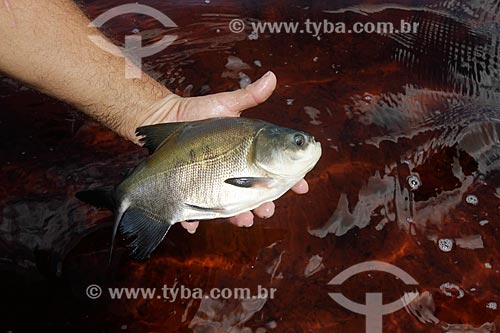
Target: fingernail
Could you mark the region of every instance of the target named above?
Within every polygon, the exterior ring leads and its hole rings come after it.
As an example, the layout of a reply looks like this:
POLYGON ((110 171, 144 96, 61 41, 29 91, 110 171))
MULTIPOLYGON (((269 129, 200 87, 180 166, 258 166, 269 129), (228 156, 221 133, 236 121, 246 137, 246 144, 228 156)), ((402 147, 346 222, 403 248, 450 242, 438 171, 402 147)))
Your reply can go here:
POLYGON ((270 210, 271 209, 266 209, 265 213, 262 216, 263 219, 267 219, 271 217, 273 215, 270 210))
POLYGON ((271 71, 267 71, 262 77, 263 79, 269 77, 271 75, 271 71))
POLYGON ((271 71, 269 71, 265 74, 259 79, 255 82, 257 88, 262 89, 266 87, 268 83, 267 82, 267 77, 268 79, 271 74, 271 71))

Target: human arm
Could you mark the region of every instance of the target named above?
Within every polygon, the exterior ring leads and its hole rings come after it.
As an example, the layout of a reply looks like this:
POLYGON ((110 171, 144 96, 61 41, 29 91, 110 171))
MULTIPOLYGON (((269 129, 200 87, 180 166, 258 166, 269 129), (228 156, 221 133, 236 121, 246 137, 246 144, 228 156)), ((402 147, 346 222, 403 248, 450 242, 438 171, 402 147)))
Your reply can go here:
MULTIPOLYGON (((124 74, 124 60, 106 52, 90 40, 87 36, 101 34, 98 30, 89 26, 90 21, 71 0, 9 0, 9 6, 0 7, 0 36, 2 43, 0 50, 0 71, 51 96, 64 101, 80 110, 127 139, 138 143, 135 131, 137 127, 163 122, 190 121, 214 117, 238 117, 242 111, 265 101, 272 93, 276 85, 276 76, 270 72, 262 78, 244 89, 201 97, 183 98, 174 94, 143 71, 141 78, 127 79, 124 74)), ((253 222, 253 213, 247 212, 230 219, 234 224, 250 226, 253 222)), ((253 211, 260 217, 270 217, 274 212, 274 203, 266 203, 253 211)), ((299 193, 307 192, 307 183, 303 180, 293 189, 299 193)), ((182 223, 191 233, 196 229, 197 223, 182 223)))

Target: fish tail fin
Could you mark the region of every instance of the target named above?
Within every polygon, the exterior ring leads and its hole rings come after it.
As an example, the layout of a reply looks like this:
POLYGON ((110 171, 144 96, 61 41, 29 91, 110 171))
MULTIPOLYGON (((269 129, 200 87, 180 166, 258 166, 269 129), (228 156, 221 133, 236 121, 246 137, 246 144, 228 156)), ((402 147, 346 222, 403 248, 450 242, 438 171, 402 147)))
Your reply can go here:
POLYGON ((113 189, 108 187, 96 188, 98 189, 87 190, 76 193, 77 198, 82 201, 98 208, 107 208, 111 210, 115 210, 115 202, 113 193, 113 189))

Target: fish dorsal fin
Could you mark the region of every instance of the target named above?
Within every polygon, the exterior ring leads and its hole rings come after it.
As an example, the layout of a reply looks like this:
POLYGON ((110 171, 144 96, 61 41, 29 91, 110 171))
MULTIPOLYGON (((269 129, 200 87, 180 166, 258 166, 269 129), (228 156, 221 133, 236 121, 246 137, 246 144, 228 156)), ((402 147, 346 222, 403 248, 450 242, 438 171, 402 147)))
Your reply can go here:
POLYGON ((185 126, 186 122, 174 122, 170 123, 166 123, 144 126, 137 128, 136 135, 145 136, 139 141, 144 143, 144 147, 148 149, 150 154, 156 151, 168 137, 178 129, 185 126))
POLYGON ((129 208, 124 214, 119 226, 120 231, 124 237, 128 239, 130 242, 128 246, 131 251, 131 256, 136 259, 146 259, 151 253, 161 242, 172 225, 170 223, 161 221, 139 208, 129 208))

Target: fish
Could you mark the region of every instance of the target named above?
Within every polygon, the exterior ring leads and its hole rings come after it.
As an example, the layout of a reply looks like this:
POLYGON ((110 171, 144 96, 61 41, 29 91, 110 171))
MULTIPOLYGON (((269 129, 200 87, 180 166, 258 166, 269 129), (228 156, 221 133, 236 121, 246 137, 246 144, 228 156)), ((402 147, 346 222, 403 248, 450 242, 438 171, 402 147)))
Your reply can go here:
POLYGON ((78 192, 75 197, 97 207, 110 209, 114 212, 115 218, 111 244, 110 259, 117 230, 128 242, 131 257, 139 260, 148 258, 164 238, 171 226, 179 222, 231 217, 253 209, 264 203, 279 198, 305 176, 316 164, 321 156, 321 144, 312 136, 304 132, 275 125, 264 120, 226 117, 187 122, 165 123, 139 127, 136 132, 145 148, 149 150, 150 155, 132 171, 123 181, 113 188, 99 188, 78 192))

